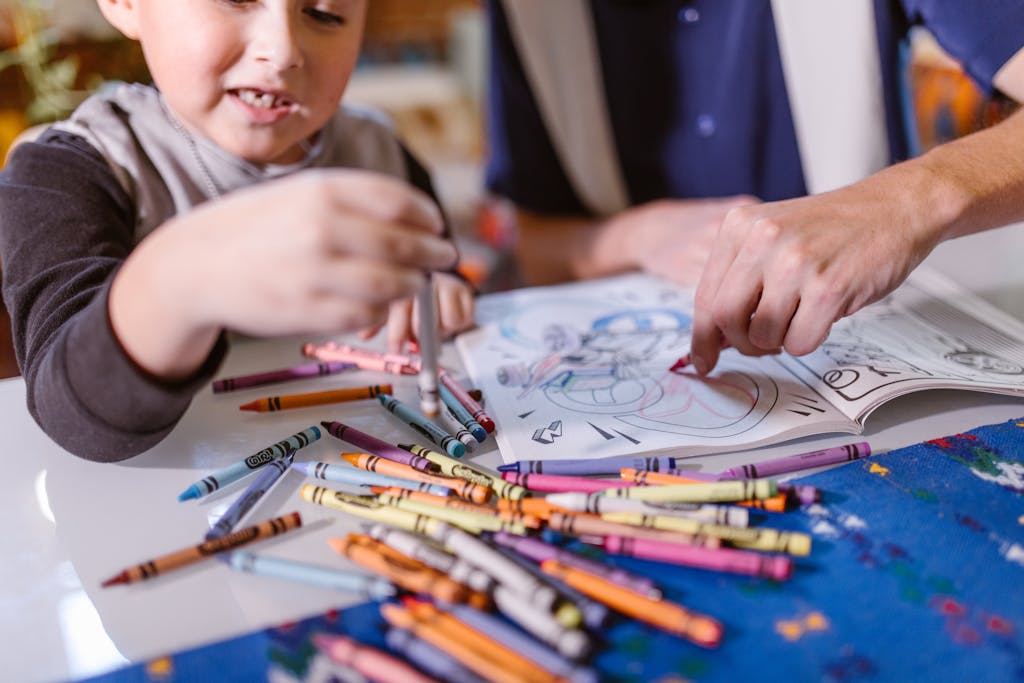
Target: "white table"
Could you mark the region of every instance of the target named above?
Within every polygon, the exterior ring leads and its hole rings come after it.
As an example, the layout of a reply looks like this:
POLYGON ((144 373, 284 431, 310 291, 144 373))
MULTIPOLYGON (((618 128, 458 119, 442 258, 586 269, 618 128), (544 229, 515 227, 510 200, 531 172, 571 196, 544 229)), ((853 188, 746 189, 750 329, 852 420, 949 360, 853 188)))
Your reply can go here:
MULTIPOLYGON (((19 379, 0 381, 0 431, 6 451, 0 514, 5 526, 0 538, 0 673, 8 681, 48 681, 86 676, 351 603, 353 596, 235 572, 216 562, 204 562, 140 584, 100 589, 100 582, 129 565, 200 541, 212 518, 220 514, 246 484, 242 481, 199 501, 177 502, 176 495, 202 476, 323 419, 340 419, 388 440, 406 440, 413 433, 371 402, 261 414, 239 412, 236 406, 257 396, 393 380, 399 397, 413 400, 415 379, 360 373, 218 395, 203 390, 175 431, 151 451, 119 464, 96 464, 77 459, 55 445, 39 430, 25 409, 25 384, 19 379)), ((864 436, 879 451, 1024 415, 1023 400, 968 392, 930 391, 892 401, 869 417, 864 436)), ((944 244, 928 261, 1003 310, 1024 320, 1024 270, 1020 266, 1024 234, 1018 226, 944 244)), ((323 539, 356 530, 355 524, 299 500, 298 489, 305 480, 291 471, 247 518, 256 521, 299 509, 305 528, 253 547, 254 551, 326 564, 346 564, 326 547, 323 539)), ((220 376, 243 374, 301 362, 297 340, 238 343, 230 354, 220 376)), ((832 435, 761 449, 756 456, 765 458, 850 441, 849 435, 832 435)), ((327 434, 301 452, 303 459, 331 459, 347 447, 327 434)), ((693 459, 715 471, 753 459, 749 453, 693 459)), ((493 468, 500 460, 491 439, 472 458, 493 468)), ((459 366, 452 349, 446 347, 443 363, 459 366)))

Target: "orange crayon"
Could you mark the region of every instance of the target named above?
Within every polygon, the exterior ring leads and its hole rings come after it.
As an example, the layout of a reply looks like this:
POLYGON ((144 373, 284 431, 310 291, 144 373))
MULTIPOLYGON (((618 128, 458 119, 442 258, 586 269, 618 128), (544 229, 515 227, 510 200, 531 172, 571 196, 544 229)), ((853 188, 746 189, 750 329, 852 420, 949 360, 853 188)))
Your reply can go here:
POLYGON ((405 479, 439 485, 449 488, 457 496, 478 503, 486 503, 492 497, 492 491, 490 487, 460 478, 437 474, 421 472, 407 465, 366 453, 342 453, 341 458, 358 468, 369 471, 405 479))
POLYGON ((529 528, 540 529, 542 520, 538 517, 520 512, 514 512, 470 502, 462 499, 439 496, 428 492, 407 490, 396 487, 380 487, 374 486, 369 489, 377 495, 384 494, 397 498, 405 498, 411 500, 416 500, 427 504, 481 514, 493 515, 504 521, 513 523, 518 522, 529 528))
POLYGON ((484 654, 455 638, 436 624, 418 619, 408 610, 392 603, 383 603, 380 608, 383 618, 393 627, 409 631, 415 636, 441 650, 486 680, 502 683, 529 683, 530 679, 512 670, 507 669, 484 654))
POLYGON ((703 647, 716 647, 720 644, 723 629, 721 624, 711 617, 691 611, 679 604, 663 599, 652 599, 643 594, 606 580, 589 572, 550 559, 542 562, 541 567, 544 572, 559 579, 580 592, 626 615, 683 637, 703 647))
POLYGON ((117 584, 132 583, 152 578, 168 571, 182 567, 232 549, 260 540, 272 537, 300 527, 302 523, 299 512, 294 512, 232 533, 225 536, 198 544, 126 569, 100 584, 104 587, 117 584))
POLYGON ((549 502, 543 497, 531 497, 513 500, 502 498, 497 501, 497 509, 501 511, 514 512, 537 517, 541 519, 548 519, 553 511, 557 511, 567 513, 572 513, 568 509, 555 505, 549 502))
POLYGON ((259 412, 269 412, 343 402, 368 399, 372 399, 383 393, 388 394, 392 393, 392 384, 372 385, 305 393, 275 396, 258 399, 240 406, 240 410, 259 412))

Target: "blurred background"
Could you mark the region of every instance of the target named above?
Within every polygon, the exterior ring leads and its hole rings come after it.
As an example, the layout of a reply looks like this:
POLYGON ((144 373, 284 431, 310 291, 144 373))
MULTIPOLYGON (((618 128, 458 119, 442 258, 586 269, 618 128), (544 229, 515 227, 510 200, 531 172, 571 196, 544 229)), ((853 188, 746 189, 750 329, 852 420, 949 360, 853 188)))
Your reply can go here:
MULTIPOLYGON (((437 191, 463 254, 462 272, 484 292, 513 287, 517 280, 508 254, 516 236, 509 208, 484 193, 482 166, 487 151, 482 111, 488 55, 484 14, 478 0, 370 0, 362 60, 346 94, 346 101, 374 106, 389 113, 406 143, 432 173, 437 191)), ((109 81, 148 82, 148 75, 138 45, 123 38, 106 24, 92 0, 0 0, 0 161, 18 136, 68 115, 87 94, 109 81)), ((912 103, 912 123, 918 127, 919 151, 999 121, 1011 112, 1010 102, 990 98, 978 90, 927 33, 915 33, 908 68, 908 101, 912 103)), ((10 345, 9 321, 0 303, 0 378, 18 374, 10 345)))

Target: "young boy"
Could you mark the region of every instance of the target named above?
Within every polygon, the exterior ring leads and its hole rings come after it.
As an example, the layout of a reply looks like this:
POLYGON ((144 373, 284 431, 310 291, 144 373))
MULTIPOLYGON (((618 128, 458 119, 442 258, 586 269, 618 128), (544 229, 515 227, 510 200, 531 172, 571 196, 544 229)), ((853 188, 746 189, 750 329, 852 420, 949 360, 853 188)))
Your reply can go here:
MULTIPOLYGON (((457 252, 444 238, 441 214, 430 196, 427 174, 374 117, 338 106, 357 59, 368 0, 97 0, 106 18, 127 36, 140 41, 156 87, 124 86, 86 101, 71 118, 15 151, 0 181, 0 257, 4 266, 4 297, 12 316, 17 355, 28 387, 28 407, 42 428, 65 449, 88 459, 116 462, 160 442, 179 420, 195 392, 209 380, 226 353, 225 330, 263 336, 373 329, 385 321, 391 305, 389 343, 394 349, 408 336, 412 308, 407 299, 425 283, 425 271, 451 269, 457 252)), ((443 334, 465 328, 472 321, 472 292, 456 277, 438 274, 435 278, 443 334)))

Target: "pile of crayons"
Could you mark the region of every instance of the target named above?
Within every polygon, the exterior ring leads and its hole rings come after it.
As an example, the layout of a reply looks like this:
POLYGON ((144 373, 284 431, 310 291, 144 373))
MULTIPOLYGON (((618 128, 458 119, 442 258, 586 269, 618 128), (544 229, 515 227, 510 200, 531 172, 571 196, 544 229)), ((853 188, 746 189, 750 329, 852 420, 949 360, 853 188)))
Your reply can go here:
MULTIPOLYGON (((810 487, 786 485, 765 477, 871 455, 865 443, 731 469, 715 476, 690 472, 673 456, 517 462, 492 471, 461 459, 466 444, 377 385, 369 394, 433 444, 392 444, 339 421, 322 421, 192 484, 178 500, 199 498, 254 472, 253 481, 209 531, 203 544, 126 569, 103 585, 140 581, 202 558, 230 550, 223 558, 234 569, 335 588, 379 601, 389 653, 335 634, 317 634, 313 640, 320 653, 342 669, 399 680, 597 681, 599 676, 587 663, 599 646, 601 631, 618 612, 706 648, 716 648, 726 635, 719 619, 667 599, 651 579, 595 560, 567 548, 569 540, 603 549, 607 553, 711 571, 783 581, 792 578, 795 559, 811 554, 810 535, 751 524, 751 510, 782 511, 819 500, 822 493, 810 487), (315 481, 301 486, 301 500, 361 520, 365 532, 327 539, 331 549, 367 573, 250 554, 236 548, 301 526, 298 511, 236 532, 238 522, 290 468, 315 481), (294 461, 304 447, 322 438, 324 433, 355 448, 331 462, 294 461)), ((494 423, 467 391, 441 371, 442 398, 461 428, 474 442, 494 430, 494 423)), ((331 345, 304 349, 322 362, 355 362, 351 347, 331 345), (346 352, 345 358, 320 355, 346 352)), ((414 366, 393 357, 380 361, 399 374, 414 366)))

